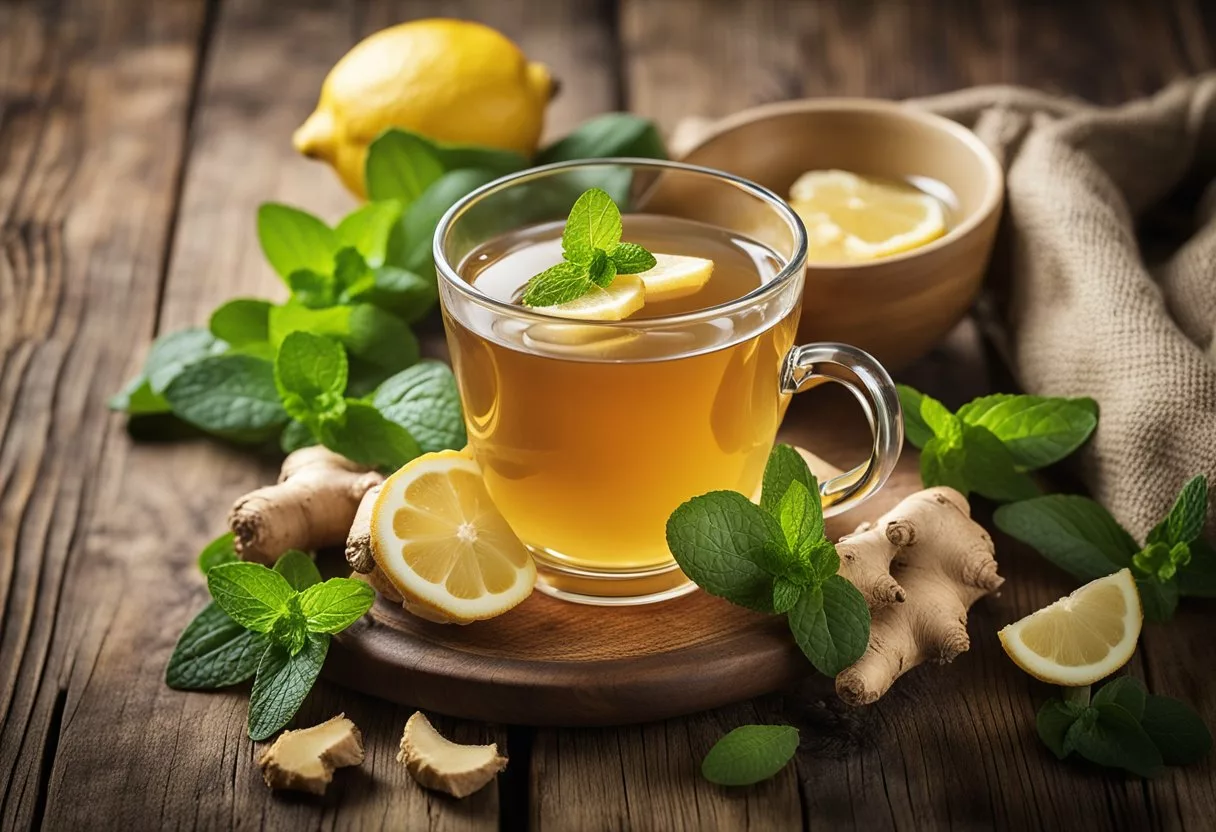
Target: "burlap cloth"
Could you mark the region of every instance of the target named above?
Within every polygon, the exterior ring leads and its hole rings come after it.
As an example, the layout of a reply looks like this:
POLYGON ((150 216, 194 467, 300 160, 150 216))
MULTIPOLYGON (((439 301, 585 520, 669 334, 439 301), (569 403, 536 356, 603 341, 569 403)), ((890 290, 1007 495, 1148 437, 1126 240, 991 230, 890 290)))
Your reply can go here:
MULTIPOLYGON (((1109 109, 1010 87, 976 88, 912 102, 971 126, 995 152, 1007 171, 1006 213, 984 300, 1013 373, 1025 391, 1052 396, 1091 396, 1100 403, 1100 423, 1093 439, 1079 457, 1080 473, 1092 494, 1140 539, 1168 510, 1182 483, 1201 472, 1216 486, 1216 186, 1216 74, 1175 84, 1152 98, 1109 109)), ((1216 532, 1216 510, 1208 509, 1208 536, 1216 532)))

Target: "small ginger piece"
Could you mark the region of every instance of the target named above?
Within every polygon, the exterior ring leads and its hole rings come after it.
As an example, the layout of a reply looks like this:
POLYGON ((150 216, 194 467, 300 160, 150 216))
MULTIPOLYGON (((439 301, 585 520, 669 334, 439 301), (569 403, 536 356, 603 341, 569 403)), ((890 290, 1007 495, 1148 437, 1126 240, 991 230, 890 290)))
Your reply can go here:
POLYGON ((498 754, 496 744, 482 746, 455 744, 441 736, 421 712, 415 712, 406 723, 397 759, 404 764, 414 780, 425 788, 442 791, 460 799, 479 790, 491 781, 506 767, 508 759, 498 754))
POLYGON ((970 648, 966 625, 968 611, 977 600, 996 591, 1004 581, 997 573, 993 542, 984 528, 970 519, 970 506, 962 493, 948 487, 935 487, 912 494, 873 524, 864 524, 836 546, 842 557, 842 575, 847 552, 853 554, 852 563, 866 562, 861 581, 879 581, 878 569, 870 568, 886 559, 891 563, 892 584, 902 590, 904 602, 878 608, 872 614, 869 647, 859 660, 836 676, 836 692, 848 705, 870 704, 883 695, 900 675, 927 661, 945 664, 970 648))
POLYGON ((257 489, 236 501, 229 514, 229 525, 235 536, 235 546, 242 558, 270 565, 289 549, 309 550, 343 543, 364 495, 372 487, 383 481, 383 477, 323 447, 317 446, 295 451, 284 459, 278 484, 257 489))
POLYGON ((307 729, 283 732, 270 747, 259 756, 258 763, 262 770, 265 783, 272 789, 287 789, 307 792, 319 795, 324 794, 336 768, 362 764, 364 757, 364 749, 360 731, 343 713, 325 722, 307 729))

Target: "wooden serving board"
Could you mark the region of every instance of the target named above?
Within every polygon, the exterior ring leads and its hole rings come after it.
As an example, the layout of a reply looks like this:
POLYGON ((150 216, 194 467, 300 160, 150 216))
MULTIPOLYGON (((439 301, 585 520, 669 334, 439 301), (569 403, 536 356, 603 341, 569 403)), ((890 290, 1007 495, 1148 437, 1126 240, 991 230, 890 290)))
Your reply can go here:
MULTIPOLYGON (((658 604, 618 608, 575 605, 537 593, 503 617, 465 626, 434 624, 405 613, 401 608, 380 599, 368 617, 335 638, 323 671, 327 677, 344 685, 387 700, 448 715, 491 722, 545 726, 596 726, 645 722, 710 709, 780 689, 814 672, 789 635, 784 617, 761 615, 699 592, 658 604)), ((827 388, 800 394, 789 411, 779 439, 814 450, 832 464, 844 467, 862 461, 868 450, 868 436, 860 410, 847 394, 827 388)), ((920 486, 915 454, 906 454, 885 489, 862 508, 827 521, 829 534, 840 537, 864 520, 875 518, 920 486)), ((831 690, 831 680, 823 679, 825 695, 831 690)))

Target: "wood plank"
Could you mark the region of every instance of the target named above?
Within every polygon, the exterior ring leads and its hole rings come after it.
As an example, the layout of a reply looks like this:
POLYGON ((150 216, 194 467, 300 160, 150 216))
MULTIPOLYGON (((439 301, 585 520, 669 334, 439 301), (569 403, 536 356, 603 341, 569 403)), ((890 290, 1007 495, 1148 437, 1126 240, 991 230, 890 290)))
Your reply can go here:
POLYGON ((113 451, 120 429, 104 408, 104 398, 120 385, 154 326, 157 297, 182 161, 184 130, 203 21, 203 3, 190 0, 152 2, 27 2, 0 4, 0 330, 0 716, 0 828, 21 829, 41 823, 61 728, 69 725, 98 657, 96 634, 106 627, 122 587, 116 564, 124 552, 92 549, 84 543, 89 529, 113 501, 113 475, 124 459, 113 451))

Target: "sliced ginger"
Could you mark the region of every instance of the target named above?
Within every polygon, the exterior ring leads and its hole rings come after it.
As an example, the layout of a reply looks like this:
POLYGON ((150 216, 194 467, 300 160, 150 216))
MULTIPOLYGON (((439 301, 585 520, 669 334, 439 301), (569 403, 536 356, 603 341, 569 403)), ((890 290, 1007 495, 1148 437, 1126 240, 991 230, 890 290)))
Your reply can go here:
POLYGON ((425 788, 446 792, 454 797, 461 798, 478 791, 495 778, 507 765, 507 758, 498 754, 497 745, 463 745, 454 743, 440 735, 421 712, 415 712, 406 723, 397 759, 405 765, 412 778, 425 788))
POLYGON ((361 764, 365 756, 360 730, 343 713, 325 722, 307 729, 283 732, 272 745, 261 754, 258 760, 266 785, 273 789, 285 789, 308 792, 319 795, 324 794, 336 768, 361 764))

